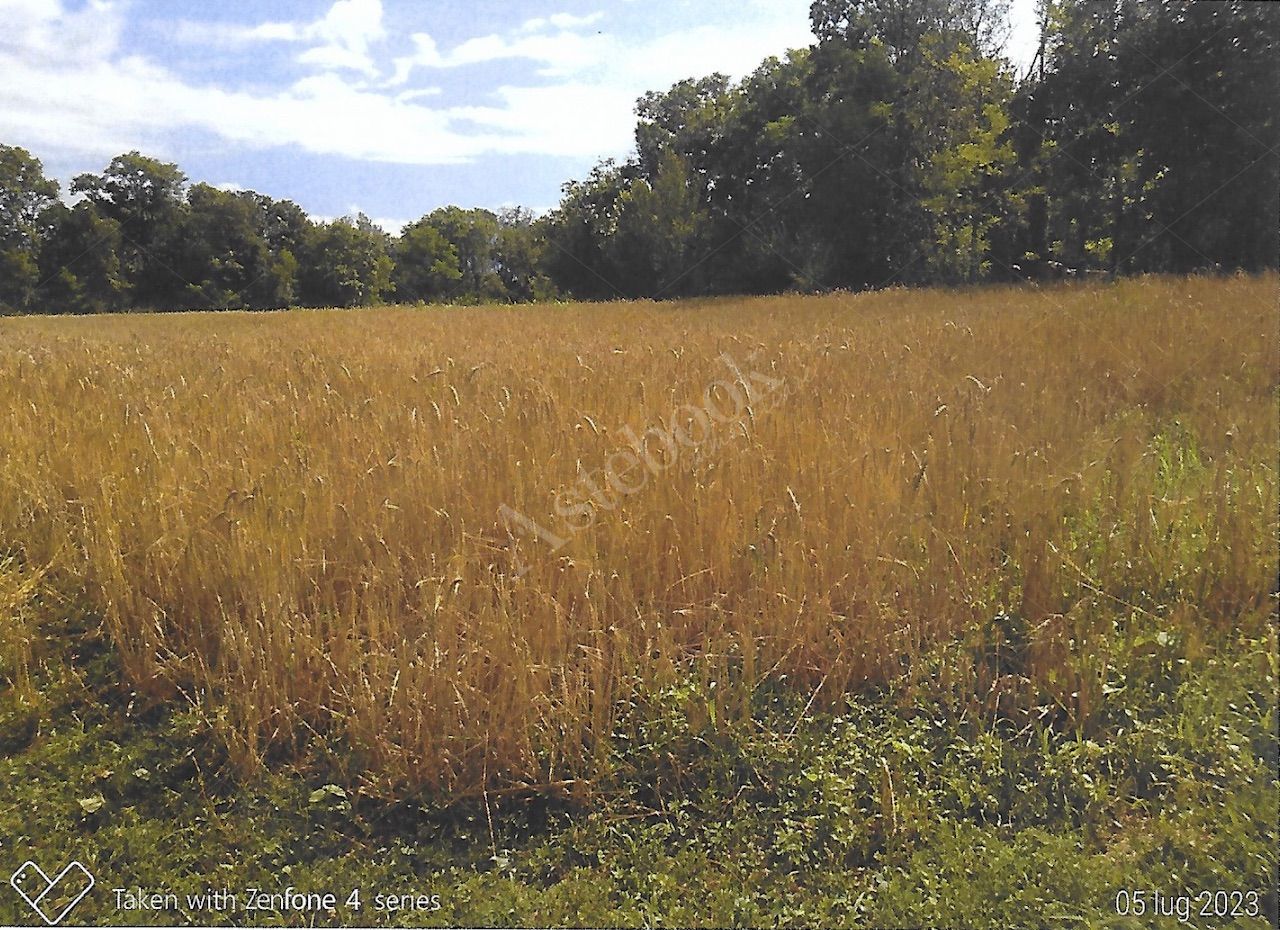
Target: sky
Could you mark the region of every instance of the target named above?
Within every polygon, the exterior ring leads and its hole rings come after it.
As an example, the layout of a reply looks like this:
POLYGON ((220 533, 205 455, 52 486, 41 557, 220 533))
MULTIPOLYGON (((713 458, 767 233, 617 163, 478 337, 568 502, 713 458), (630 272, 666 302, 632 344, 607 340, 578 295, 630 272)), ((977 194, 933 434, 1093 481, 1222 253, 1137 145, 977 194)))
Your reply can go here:
MULTIPOLYGON (((247 188, 296 202, 318 219, 364 212, 391 232, 444 204, 497 209, 518 204, 541 212, 556 205, 564 181, 582 177, 602 158, 625 158, 633 144, 635 99, 645 92, 718 71, 738 80, 767 58, 811 43, 807 0, 226 0, 217 4, 171 0, 0 0, 0 143, 28 148, 66 189, 75 174, 101 171, 114 155, 133 150, 178 163, 190 178, 228 189, 247 188)), ((1026 65, 1035 48, 1034 0, 1013 0, 1013 29, 1007 52, 1015 64, 1026 65)))

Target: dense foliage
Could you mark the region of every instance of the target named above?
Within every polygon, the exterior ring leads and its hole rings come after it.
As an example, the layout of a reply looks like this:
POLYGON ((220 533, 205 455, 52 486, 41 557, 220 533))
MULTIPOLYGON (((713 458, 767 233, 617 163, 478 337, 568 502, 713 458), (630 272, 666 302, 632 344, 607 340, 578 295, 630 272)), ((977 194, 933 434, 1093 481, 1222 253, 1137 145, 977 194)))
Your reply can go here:
POLYGON ((719 75, 684 81, 639 100, 635 151, 625 163, 603 162, 584 180, 567 183, 560 206, 546 217, 443 207, 390 237, 363 217, 316 224, 294 203, 188 183, 179 168, 134 152, 116 157, 102 173, 75 178, 70 191, 84 197, 74 208, 63 205, 37 159, 22 149, 0 145, 0 311, 84 313, 136 308, 360 306, 383 302, 517 302, 553 298, 665 297, 1047 278, 1088 274, 1275 268, 1280 247, 1278 150, 1280 139, 1273 100, 1280 83, 1280 10, 1271 4, 1116 0, 1108 3, 1042 2, 1040 51, 1029 73, 1020 78, 999 50, 1005 12, 1001 0, 816 0, 811 9, 815 45, 767 61, 739 84, 719 75))

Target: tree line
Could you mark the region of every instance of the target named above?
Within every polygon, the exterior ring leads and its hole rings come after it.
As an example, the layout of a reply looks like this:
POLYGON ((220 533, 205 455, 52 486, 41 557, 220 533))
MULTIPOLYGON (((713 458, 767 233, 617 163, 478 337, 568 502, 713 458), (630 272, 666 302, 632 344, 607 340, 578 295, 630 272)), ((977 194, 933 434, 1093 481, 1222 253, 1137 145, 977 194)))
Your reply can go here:
POLYGON ((363 216, 315 223, 296 203, 189 182, 178 167, 132 151, 71 182, 72 206, 30 152, 0 144, 0 311, 102 313, 132 308, 185 309, 363 306, 384 302, 467 303, 680 296, 1034 279, 1072 275, 1275 268, 1280 254, 1277 94, 1280 90, 1280 8, 1267 3, 1041 0, 1041 45, 1029 73, 1018 76, 1000 51, 1006 0, 816 0, 811 9, 814 45, 767 61, 739 83, 719 74, 687 80, 639 99, 634 154, 624 162, 603 161, 584 179, 566 183, 560 205, 547 215, 442 207, 391 237, 363 216))

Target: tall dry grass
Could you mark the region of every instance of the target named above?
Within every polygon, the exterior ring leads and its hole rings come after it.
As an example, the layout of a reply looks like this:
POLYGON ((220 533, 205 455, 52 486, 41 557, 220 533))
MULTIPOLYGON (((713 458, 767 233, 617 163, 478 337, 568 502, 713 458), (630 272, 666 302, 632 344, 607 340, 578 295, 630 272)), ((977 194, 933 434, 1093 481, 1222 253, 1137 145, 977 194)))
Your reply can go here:
MULTIPOLYGON (((76 590, 101 617, 135 686, 160 698, 184 695, 202 709, 245 766, 313 745, 388 792, 418 785, 459 796, 487 784, 551 785, 589 772, 624 698, 692 674, 701 676, 725 718, 741 714, 762 682, 782 682, 830 701, 909 670, 923 651, 982 632, 1003 611, 1030 631, 1026 674, 1074 715, 1085 716, 1098 679, 1081 651, 1099 617, 1130 609, 1195 628, 1262 623, 1276 576, 1277 279, 1160 280, 1038 291, 1009 289, 526 309, 398 310, 0 320, 0 548, 76 590), (503 523, 503 505, 554 529, 556 494, 627 446, 621 429, 645 430, 725 377, 724 354, 787 385, 779 403, 726 427, 733 437, 651 479, 558 550, 503 523)), ((957 665, 946 674, 978 677, 983 669, 957 665)))

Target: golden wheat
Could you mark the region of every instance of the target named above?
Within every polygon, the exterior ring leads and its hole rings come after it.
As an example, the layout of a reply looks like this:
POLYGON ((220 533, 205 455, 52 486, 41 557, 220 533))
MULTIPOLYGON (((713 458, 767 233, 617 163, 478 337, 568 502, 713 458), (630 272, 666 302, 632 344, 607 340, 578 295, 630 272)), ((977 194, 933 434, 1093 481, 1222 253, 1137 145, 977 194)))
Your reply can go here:
MULTIPOLYGON (((343 747, 340 764, 387 792, 420 785, 458 796, 486 785, 555 785, 589 772, 627 695, 700 675, 725 719, 745 713, 753 688, 778 680, 830 701, 905 672, 922 652, 984 630, 1001 610, 1021 617, 1033 632, 1030 676, 1074 714, 1086 717, 1105 655, 1081 659, 1093 625, 1122 605, 1197 627, 1261 622, 1276 573, 1277 278, 1135 280, 1112 286, 915 292, 592 306, 0 320, 0 548, 79 595, 103 620, 133 685, 159 698, 183 695, 204 711, 237 759, 248 767, 311 744, 343 747), (671 467, 646 472, 626 450, 650 428, 671 467), (662 436, 695 434, 704 441, 662 450, 662 436)), ((971 684, 983 671, 959 661, 941 672, 971 684)))

